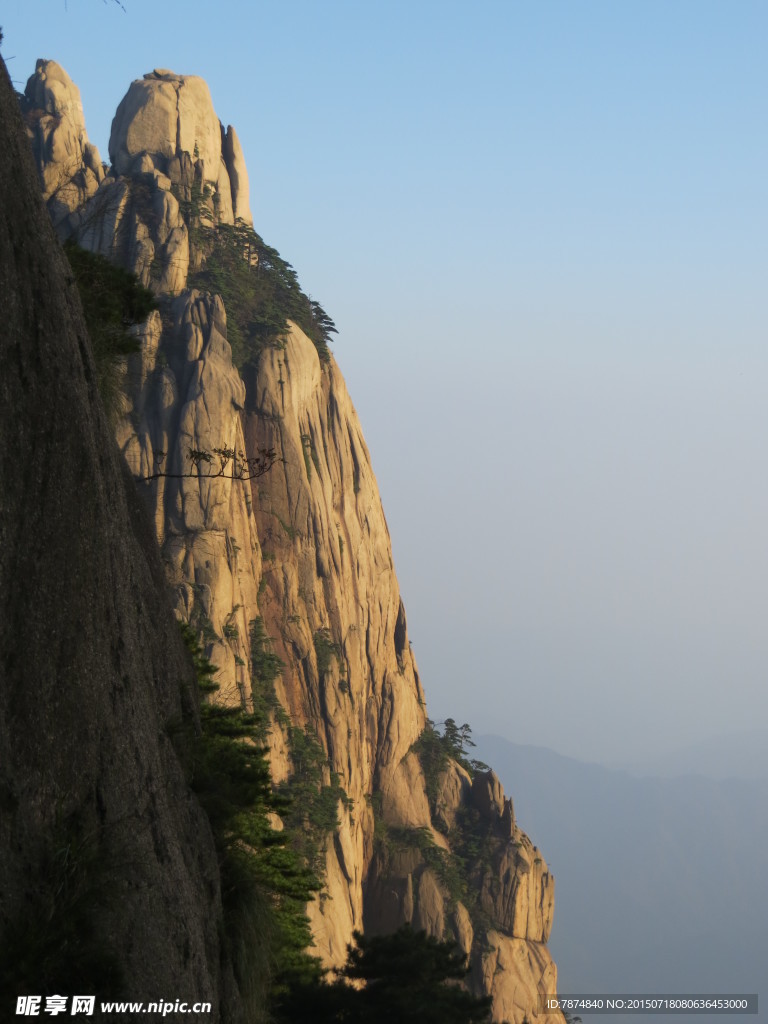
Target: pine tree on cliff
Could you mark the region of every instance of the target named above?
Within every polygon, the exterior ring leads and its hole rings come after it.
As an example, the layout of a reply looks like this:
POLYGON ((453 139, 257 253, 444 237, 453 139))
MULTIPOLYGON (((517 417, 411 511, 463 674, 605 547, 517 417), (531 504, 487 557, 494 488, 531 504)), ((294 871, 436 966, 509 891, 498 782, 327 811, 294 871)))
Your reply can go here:
POLYGON ((338 972, 339 978, 335 983, 310 986, 292 993, 279 1009, 276 1018, 280 1021, 311 1020, 317 1024, 472 1024, 484 1024, 490 1020, 491 997, 476 998, 459 985, 468 973, 465 957, 453 941, 440 941, 422 931, 416 932, 406 925, 393 934, 369 937, 354 932, 356 947, 349 946, 346 965, 338 972), (364 982, 364 988, 352 988, 346 981, 364 982))

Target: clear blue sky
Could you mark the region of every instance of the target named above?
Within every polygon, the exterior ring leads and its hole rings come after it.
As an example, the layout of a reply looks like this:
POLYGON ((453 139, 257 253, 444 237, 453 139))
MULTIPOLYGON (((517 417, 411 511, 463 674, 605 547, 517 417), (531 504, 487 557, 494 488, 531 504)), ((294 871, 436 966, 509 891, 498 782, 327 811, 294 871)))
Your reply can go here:
POLYGON ((158 66, 207 78, 220 119, 237 127, 247 157, 256 230, 296 267, 305 289, 323 303, 341 330, 335 349, 362 420, 383 494, 413 642, 433 717, 452 715, 476 728, 583 757, 614 758, 675 746, 714 732, 768 726, 768 473, 768 286, 768 3, 696 0, 479 2, 291 0, 252 3, 125 0, 126 11, 92 0, 5 0, 1 17, 10 72, 21 89, 39 56, 59 60, 81 89, 89 134, 106 159, 111 116, 131 80, 158 66))

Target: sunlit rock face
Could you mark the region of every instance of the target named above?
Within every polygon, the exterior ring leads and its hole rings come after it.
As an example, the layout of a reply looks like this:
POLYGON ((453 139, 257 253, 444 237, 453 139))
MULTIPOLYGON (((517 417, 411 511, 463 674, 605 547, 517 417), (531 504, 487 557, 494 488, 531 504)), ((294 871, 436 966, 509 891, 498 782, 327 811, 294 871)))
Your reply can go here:
POLYGON ((190 450, 211 452, 215 448, 245 449, 241 417, 245 399, 245 385, 232 363, 223 304, 219 297, 187 289, 165 307, 165 326, 159 312, 153 313, 140 334, 141 352, 126 367, 127 406, 116 428, 117 440, 151 510, 179 617, 203 627, 208 654, 218 667, 219 699, 229 704, 242 704, 250 690, 249 622, 258 615, 258 589, 261 573, 261 551, 247 488, 241 483, 215 474, 219 463, 214 463, 207 478, 191 477, 190 450))
POLYGON ((208 186, 212 216, 222 223, 232 224, 236 216, 251 224, 247 171, 239 141, 231 126, 225 131, 215 113, 207 84, 200 77, 179 75, 167 70, 158 69, 133 82, 117 110, 112 126, 109 147, 110 158, 117 174, 150 173, 157 170, 168 175, 171 181, 189 188, 197 178, 205 191, 208 186))
POLYGON ((273 777, 277 782, 292 775, 289 725, 304 727, 317 737, 327 755, 326 782, 335 773, 349 800, 338 805, 339 825, 323 848, 324 893, 308 907, 318 954, 329 967, 343 963, 353 930, 390 931, 406 921, 435 935, 455 938, 470 960, 472 988, 492 996, 495 1021, 539 1020, 538 995, 555 990, 556 972, 546 947, 552 920, 554 882, 541 855, 515 823, 513 809, 494 773, 471 775, 450 759, 431 790, 414 746, 426 724, 425 704, 392 559, 389 534, 367 446, 341 372, 294 322, 240 374, 233 362, 222 298, 188 288, 188 274, 207 259, 201 233, 249 216, 245 163, 234 130, 222 133, 203 80, 158 70, 132 83, 115 116, 110 144, 113 171, 67 222, 78 242, 131 268, 160 295, 162 306, 140 331, 141 352, 126 365, 126 409, 117 429, 118 442, 151 512, 178 616, 195 623, 218 670, 219 700, 248 707, 251 696, 251 623, 259 617, 283 666, 275 686, 281 713, 275 714, 269 739, 273 777), (249 481, 190 477, 190 451, 232 447, 251 457, 273 449, 277 459, 269 472, 249 481), (480 830, 480 854, 468 856, 460 884, 451 874, 467 828, 480 830))
POLYGON ((369 804, 371 792, 381 793, 382 813, 417 827, 430 826, 422 773, 409 750, 425 724, 423 696, 409 643, 392 560, 388 531, 362 431, 342 377, 333 360, 324 367, 312 342, 292 324, 280 349, 268 349, 247 381, 249 392, 244 420, 247 448, 275 447, 279 460, 269 475, 252 484, 253 506, 264 557, 260 610, 285 666, 279 688, 280 699, 294 721, 310 726, 329 753, 330 765, 355 805, 344 813, 340 839, 328 845, 329 878, 338 880, 330 899, 313 904, 310 910, 321 950, 335 964, 344 960, 351 927, 362 928, 364 883, 373 843, 373 814, 369 804), (327 628, 339 652, 326 666, 319 663, 314 637, 327 628))
POLYGON ((37 60, 34 74, 28 80, 22 102, 23 115, 41 180, 43 193, 55 226, 62 225, 71 213, 81 208, 88 199, 95 194, 106 175, 97 148, 88 141, 81 99, 79 90, 62 67, 53 60, 37 60))
POLYGON ((61 237, 74 237, 81 246, 114 259, 162 294, 177 295, 184 291, 190 260, 189 210, 193 209, 198 222, 209 226, 251 224, 248 177, 241 146, 234 128, 224 128, 215 114, 207 85, 202 79, 159 69, 132 83, 114 118, 109 147, 112 168, 105 168, 87 136, 79 91, 58 63, 40 60, 27 85, 22 107, 49 210, 61 237))
POLYGON ((368 931, 387 933, 408 922, 433 934, 453 937, 470 958, 474 990, 493 998, 493 1020, 519 1022, 537 1019, 539 994, 556 992, 556 969, 546 946, 551 930, 554 905, 554 881, 541 854, 514 822, 512 807, 493 771, 476 776, 472 785, 462 766, 450 761, 437 781, 437 812, 432 816, 433 838, 444 849, 456 848, 465 858, 464 885, 456 892, 456 879, 446 875, 428 846, 403 848, 403 834, 398 832, 393 842, 379 844, 368 872, 365 926, 368 931), (468 829, 479 842, 479 851, 467 858, 464 843, 468 829))

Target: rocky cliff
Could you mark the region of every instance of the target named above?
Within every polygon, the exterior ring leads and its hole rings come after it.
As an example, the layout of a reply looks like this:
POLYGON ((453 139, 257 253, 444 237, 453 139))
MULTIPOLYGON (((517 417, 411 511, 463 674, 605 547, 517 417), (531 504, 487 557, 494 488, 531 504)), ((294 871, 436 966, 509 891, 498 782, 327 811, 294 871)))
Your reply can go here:
POLYGON ((556 972, 546 947, 553 911, 553 879, 538 851, 516 825, 512 808, 493 772, 475 771, 458 756, 426 757, 425 705, 392 561, 388 531, 365 441, 341 373, 327 350, 291 319, 234 364, 228 336, 234 328, 233 306, 211 291, 193 287, 213 261, 217 237, 229 239, 241 264, 254 274, 267 273, 269 253, 251 233, 247 174, 235 132, 220 125, 203 81, 159 69, 132 84, 116 113, 109 145, 110 168, 101 167, 86 138, 78 92, 58 64, 40 61, 25 91, 24 112, 45 195, 60 234, 135 271, 162 301, 140 332, 141 350, 125 367, 126 403, 116 437, 152 515, 178 616, 196 625, 218 670, 219 699, 248 707, 259 697, 258 656, 265 641, 283 665, 270 698, 272 777, 279 783, 295 774, 297 728, 318 739, 325 756, 324 781, 339 787, 338 826, 323 836, 320 851, 324 890, 309 909, 318 953, 329 966, 342 963, 353 929, 388 931, 407 921, 436 935, 454 936, 471 959, 473 988, 492 997, 495 1021, 538 1020, 538 994, 555 990, 556 972), (269 473, 231 480, 234 460, 258 459, 271 450, 276 460, 269 473))
MULTIPOLYGON (((219 869, 209 823, 193 796, 170 737, 174 722, 194 721, 198 711, 195 674, 172 614, 149 520, 112 437, 96 391, 94 365, 75 284, 41 200, 35 170, 16 102, 4 65, 0 69, 0 295, 3 329, 0 339, 0 891, 0 981, 4 1017, 12 1016, 11 1000, 16 994, 97 993, 104 998, 156 999, 164 993, 212 1004, 213 1020, 241 1021, 239 998, 223 943, 219 869)), ((47 155, 78 156, 82 196, 93 190, 78 98, 62 71, 53 67, 33 134, 48 117, 58 140, 47 155)), ((42 163, 43 172, 57 173, 56 165, 42 163)))

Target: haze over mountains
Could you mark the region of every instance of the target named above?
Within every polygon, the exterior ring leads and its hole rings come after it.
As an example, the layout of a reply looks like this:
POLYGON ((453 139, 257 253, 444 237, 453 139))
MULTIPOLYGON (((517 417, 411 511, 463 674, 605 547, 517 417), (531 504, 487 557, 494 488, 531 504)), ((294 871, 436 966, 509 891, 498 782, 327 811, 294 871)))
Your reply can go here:
MULTIPOLYGON (((556 911, 550 946, 558 964, 560 992, 713 993, 758 992, 765 981, 768 949, 768 873, 764 864, 768 837, 768 782, 765 778, 635 777, 626 772, 564 757, 548 749, 514 744, 495 736, 477 737, 477 756, 493 764, 503 783, 515 796, 515 810, 521 825, 538 838, 556 878, 556 911)), ((687 751, 677 763, 706 768, 694 751, 687 751)), ((709 757, 712 772, 737 763, 734 755, 728 760, 709 757)), ((758 767, 758 758, 749 756, 744 763, 758 767)))
POLYGON ((713 779, 739 778, 744 779, 768 779, 768 731, 755 729, 747 732, 730 733, 705 737, 696 743, 690 744, 651 759, 629 761, 608 766, 626 770, 632 774, 665 776, 698 775, 713 779))

